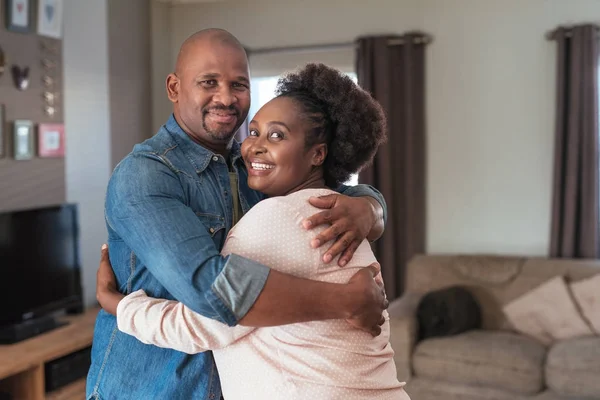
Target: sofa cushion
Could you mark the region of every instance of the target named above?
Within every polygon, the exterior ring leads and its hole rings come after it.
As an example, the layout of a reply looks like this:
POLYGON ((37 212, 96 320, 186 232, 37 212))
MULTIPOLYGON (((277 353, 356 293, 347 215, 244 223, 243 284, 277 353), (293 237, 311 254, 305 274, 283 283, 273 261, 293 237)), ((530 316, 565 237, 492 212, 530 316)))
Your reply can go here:
POLYGON ((562 276, 557 276, 547 281, 520 297, 514 300, 503 308, 505 314, 517 331, 535 338, 546 345, 550 345, 553 341, 591 335, 592 331, 581 316, 562 276))
POLYGON ((557 393, 563 396, 591 398, 600 399, 600 337, 595 337, 591 336, 589 337, 572 339, 558 342, 549 350, 547 357, 545 372, 547 386, 557 393))
POLYGON ((530 396, 523 397, 517 396, 513 392, 492 388, 470 386, 462 384, 447 382, 437 379, 432 379, 416 377, 409 381, 405 388, 406 391, 412 400, 508 400, 522 400, 530 396))
POLYGON ((571 291, 579 306, 583 315, 589 322, 595 333, 600 334, 600 291, 597 289, 600 288, 600 273, 590 278, 570 283, 570 287, 571 291))
POLYGON ((470 385, 481 386, 527 394, 534 394, 540 392, 543 387, 543 365, 545 357, 546 349, 543 345, 535 340, 525 336, 507 332, 475 330, 451 337, 426 339, 418 344, 413 355, 413 368, 416 376, 470 385))

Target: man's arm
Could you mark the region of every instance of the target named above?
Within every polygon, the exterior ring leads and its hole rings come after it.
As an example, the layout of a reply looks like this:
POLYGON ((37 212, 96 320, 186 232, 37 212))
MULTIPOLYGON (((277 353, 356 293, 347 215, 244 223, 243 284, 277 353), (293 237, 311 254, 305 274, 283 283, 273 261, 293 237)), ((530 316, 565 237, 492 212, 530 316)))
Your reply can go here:
POLYGON ((121 163, 111 178, 107 195, 106 218, 108 223, 132 249, 153 275, 174 297, 201 315, 232 325, 242 319, 246 326, 268 326, 333 318, 348 318, 363 330, 377 333, 381 310, 388 306, 383 291, 371 277, 359 276, 347 285, 328 284, 299 278, 272 271, 266 266, 236 255, 223 258, 216 248, 209 234, 190 208, 185 205, 183 191, 175 172, 156 156, 138 154, 129 157, 121 163))
POLYGON ((310 203, 314 206, 326 210, 313 215, 304 222, 304 226, 308 229, 325 224, 331 224, 329 228, 320 233, 313 241, 312 246, 317 247, 334 240, 328 251, 324 254, 323 261, 328 263, 340 253, 338 265, 344 266, 349 262, 357 248, 365 238, 372 242, 377 239, 383 234, 387 213, 386 203, 381 193, 371 186, 362 184, 354 186, 341 186, 338 190, 339 194, 334 194, 310 199, 310 203))

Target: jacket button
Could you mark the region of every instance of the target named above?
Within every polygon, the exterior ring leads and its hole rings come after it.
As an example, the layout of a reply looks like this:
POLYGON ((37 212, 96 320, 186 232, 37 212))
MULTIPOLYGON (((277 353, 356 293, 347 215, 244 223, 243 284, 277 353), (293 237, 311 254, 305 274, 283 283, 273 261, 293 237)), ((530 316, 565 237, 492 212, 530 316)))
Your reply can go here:
POLYGON ((215 229, 211 227, 210 230, 209 228, 210 233, 214 233, 215 229))
POLYGON ((213 156, 212 160, 216 162, 217 160, 218 162, 218 156, 213 156))

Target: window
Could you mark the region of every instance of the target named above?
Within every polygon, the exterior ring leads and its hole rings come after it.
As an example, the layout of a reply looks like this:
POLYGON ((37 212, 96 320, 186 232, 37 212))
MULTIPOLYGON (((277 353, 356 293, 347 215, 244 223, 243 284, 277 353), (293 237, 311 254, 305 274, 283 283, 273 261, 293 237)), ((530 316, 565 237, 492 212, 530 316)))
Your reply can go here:
MULTIPOLYGON (((249 121, 253 117, 260 108, 274 97, 275 90, 279 76, 272 76, 268 77, 251 78, 251 107, 249 111, 249 121)), ((358 174, 355 174, 344 184, 352 186, 358 184, 358 174)), ((355 73, 346 73, 356 84, 357 81, 357 77, 355 73)))

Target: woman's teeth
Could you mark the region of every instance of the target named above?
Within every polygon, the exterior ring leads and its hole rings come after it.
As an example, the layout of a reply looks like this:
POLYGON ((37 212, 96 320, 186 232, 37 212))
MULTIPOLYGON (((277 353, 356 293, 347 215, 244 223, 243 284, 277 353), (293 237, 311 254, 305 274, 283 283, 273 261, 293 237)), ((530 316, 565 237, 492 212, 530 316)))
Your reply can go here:
POLYGON ((275 165, 271 165, 259 163, 251 163, 251 167, 254 169, 258 170, 262 170, 273 169, 275 165))

